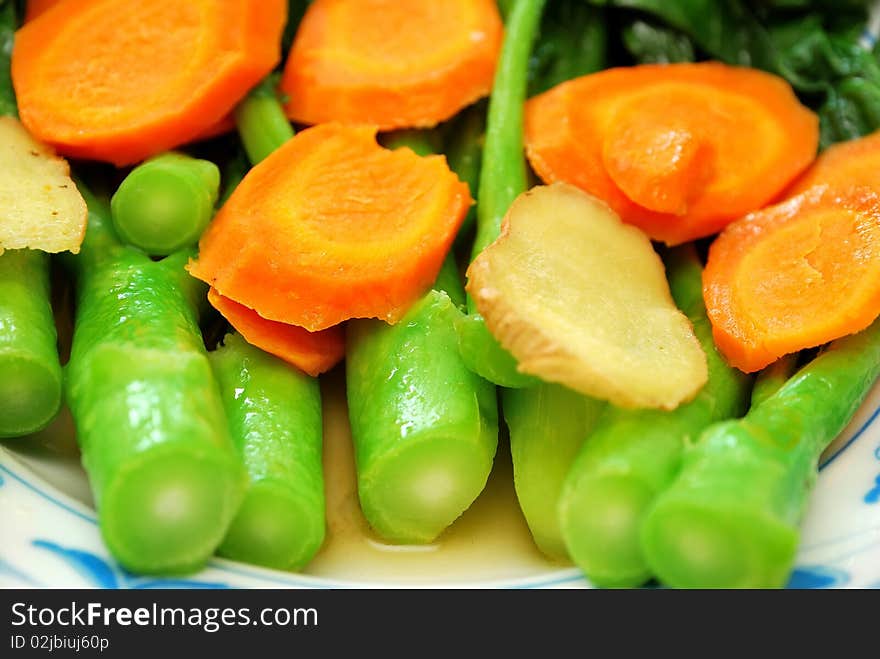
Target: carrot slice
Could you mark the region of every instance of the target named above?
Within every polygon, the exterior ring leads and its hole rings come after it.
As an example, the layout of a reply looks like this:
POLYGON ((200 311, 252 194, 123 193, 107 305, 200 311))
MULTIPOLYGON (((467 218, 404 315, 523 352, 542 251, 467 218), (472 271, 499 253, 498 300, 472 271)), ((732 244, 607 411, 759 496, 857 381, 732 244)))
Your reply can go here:
POLYGON ((312 376, 316 376, 329 370, 342 360, 345 350, 345 338, 342 326, 336 326, 317 332, 310 332, 300 327, 265 319, 251 309, 219 294, 215 289, 211 288, 208 293, 208 300, 249 343, 295 366, 312 376))
POLYGON ((824 150, 809 169, 793 183, 786 192, 786 196, 793 196, 805 191, 815 185, 828 185, 837 189, 842 189, 855 186, 865 186, 880 192, 880 130, 862 138, 835 144, 824 150))
POLYGON ((25 16, 25 21, 31 21, 61 2, 63 0, 27 0, 25 16))
POLYGON ((716 233, 729 222, 769 202, 814 159, 818 141, 817 116, 801 105, 784 79, 759 71, 710 62, 696 64, 650 65, 611 69, 569 81, 527 101, 525 122, 526 148, 532 167, 545 182, 567 181, 605 200, 627 222, 640 227, 653 238, 673 245, 716 233))
POLYGON ((286 18, 287 4, 284 0, 194 0, 186 3, 173 0, 80 0, 58 4, 21 28, 16 36, 12 58, 12 76, 23 124, 37 137, 65 155, 109 161, 118 165, 129 164, 193 140, 196 136, 217 123, 280 60, 280 39, 286 18))
POLYGON ((451 117, 464 107, 489 93, 501 44, 503 27, 495 0, 447 0, 441 3, 416 0, 315 0, 309 7, 299 28, 288 59, 280 87, 290 98, 287 108, 288 115, 297 122, 312 124, 333 121, 376 124, 383 130, 404 127, 430 127, 451 117))
POLYGON ((711 246, 704 276, 704 295, 716 345, 732 365, 746 372, 755 372, 785 354, 820 345, 868 327, 880 313, 880 196, 867 188, 854 188, 842 193, 827 186, 815 186, 788 201, 753 213, 729 225, 711 246))
POLYGON ((201 237, 199 258, 188 266, 190 273, 214 287, 219 293, 255 310, 262 317, 318 331, 355 317, 377 317, 393 323, 432 285, 455 235, 472 202, 468 188, 449 169, 443 156, 420 157, 408 149, 387 150, 376 144, 376 127, 329 123, 302 131, 250 171, 201 237))

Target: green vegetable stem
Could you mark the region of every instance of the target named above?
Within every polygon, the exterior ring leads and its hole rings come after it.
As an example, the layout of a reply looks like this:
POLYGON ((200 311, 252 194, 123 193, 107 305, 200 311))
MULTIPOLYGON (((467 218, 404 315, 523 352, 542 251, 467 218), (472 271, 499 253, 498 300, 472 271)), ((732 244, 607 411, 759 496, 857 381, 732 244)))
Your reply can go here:
POLYGON ((880 374, 880 319, 863 332, 837 340, 772 395, 754 405, 743 419, 714 425, 705 431, 696 445, 686 452, 682 470, 673 484, 660 496, 646 518, 642 531, 642 545, 648 565, 663 583, 676 587, 719 588, 735 587, 756 588, 784 586, 792 568, 799 537, 798 526, 817 473, 819 455, 847 424, 880 374))
POLYGON ((504 418, 508 426, 516 492, 518 500, 536 545, 545 554, 554 559, 564 559, 568 555, 560 527, 558 507, 564 481, 579 450, 595 425, 605 407, 605 403, 577 393, 560 385, 543 383, 534 387, 501 390, 504 418))
POLYGON ((80 186, 90 210, 88 229, 80 255, 69 258, 78 279, 74 336, 67 376, 67 398, 74 418, 83 461, 96 500, 102 534, 112 554, 126 568, 141 573, 174 573, 195 570, 204 564, 222 540, 240 502, 244 485, 244 473, 230 440, 223 408, 197 323, 197 306, 206 294, 202 284, 184 272, 183 267, 192 252, 182 250, 157 263, 138 250, 120 244, 113 231, 106 207, 80 186))
POLYGON ((386 539, 402 543, 423 543, 432 541, 468 507, 484 487, 490 472, 497 444, 497 407, 494 387, 469 370, 457 354, 453 320, 459 312, 446 293, 431 290, 394 327, 375 320, 352 320, 347 327, 347 391, 357 470, 359 496, 365 516, 375 530, 386 539))
MULTIPOLYGON (((393 326, 377 320, 350 320, 347 330, 347 391, 361 506, 372 527, 384 538, 398 543, 423 543, 432 541, 468 508, 484 487, 491 469, 497 445, 498 420, 495 388, 467 368, 458 353, 454 323, 465 296, 453 257, 449 254, 433 289, 410 309, 406 316, 393 326)), ((407 147, 422 155, 432 152, 432 135, 423 131, 398 131, 385 142, 391 148, 407 147)))
MULTIPOLYGON (((46 426, 58 413, 62 396, 62 375, 56 344, 56 331, 50 301, 49 256, 39 251, 17 250, 0 253, 0 438, 30 434, 46 426)), ((12 44, 17 23, 14 2, 0 3, 0 115, 18 115, 9 71, 12 44)))
MULTIPOLYGON (((476 228, 472 257, 476 256, 499 237, 502 219, 515 198, 527 189, 526 165, 523 150, 523 107, 526 97, 530 55, 540 24, 545 0, 515 0, 507 16, 504 41, 489 102, 487 126, 479 183, 476 228)), ((519 387, 535 385, 538 379, 518 373, 516 361, 489 332, 482 317, 477 313, 473 300, 469 299, 468 306, 470 314, 459 318, 456 323, 460 354, 470 369, 489 380, 504 387, 519 387)))
POLYGON ((62 373, 56 345, 56 330, 50 302, 49 255, 42 252, 29 250, 14 250, 0 254, 0 437, 11 437, 29 434, 45 427, 56 415, 60 407, 62 395, 62 373))
POLYGON ((245 497, 218 551, 222 555, 233 559, 280 569, 297 569, 308 563, 322 545, 325 533, 325 507, 322 462, 322 430, 321 397, 317 380, 249 344, 239 335, 227 335, 223 345, 208 355, 219 385, 233 442, 247 470, 250 481, 245 497))
POLYGON ((249 159, 254 166, 259 163, 294 135, 294 131, 285 113, 276 93, 274 76, 269 76, 256 86, 236 108, 234 114, 239 135, 249 159))
POLYGON ((180 153, 168 152, 153 158, 134 168, 122 182, 111 200, 112 218, 116 233, 125 242, 135 246, 154 256, 165 256, 196 243, 212 217, 219 190, 220 172, 216 165, 208 161, 193 158, 180 153))
POLYGON ((648 580, 652 573, 640 545, 639 534, 645 515, 655 498, 671 484, 680 467, 685 446, 711 423, 744 413, 747 404, 750 379, 727 365, 715 348, 702 297, 701 266, 693 247, 689 245, 670 251, 667 260, 670 287, 677 305, 687 315, 706 354, 710 379, 694 400, 672 411, 652 410, 630 410, 609 406, 580 451, 566 479, 559 510, 562 533, 571 558, 596 585, 617 587, 638 585, 648 580))

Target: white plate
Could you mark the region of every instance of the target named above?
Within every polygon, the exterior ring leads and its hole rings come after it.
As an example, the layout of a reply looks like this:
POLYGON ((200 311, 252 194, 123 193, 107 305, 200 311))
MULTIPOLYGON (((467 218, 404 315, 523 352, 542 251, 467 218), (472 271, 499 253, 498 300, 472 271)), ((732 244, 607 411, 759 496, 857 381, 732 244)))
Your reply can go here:
MULTIPOLYGON (((338 374, 324 383, 325 457, 327 488, 328 534, 324 548, 302 575, 261 569, 216 559, 206 569, 185 579, 168 580, 138 577, 127 573, 112 560, 101 542, 84 473, 80 468, 69 417, 66 413, 49 429, 33 437, 0 443, 0 586, 107 587, 130 588, 181 587, 359 587, 363 586, 512 587, 589 587, 576 569, 547 562, 533 546, 513 493, 509 454, 502 446, 487 490, 438 542, 426 547, 391 547, 371 536, 357 504, 352 457, 341 384, 338 374)), ((802 543, 790 587, 880 587, 880 383, 853 420, 828 451, 803 526, 802 543)))

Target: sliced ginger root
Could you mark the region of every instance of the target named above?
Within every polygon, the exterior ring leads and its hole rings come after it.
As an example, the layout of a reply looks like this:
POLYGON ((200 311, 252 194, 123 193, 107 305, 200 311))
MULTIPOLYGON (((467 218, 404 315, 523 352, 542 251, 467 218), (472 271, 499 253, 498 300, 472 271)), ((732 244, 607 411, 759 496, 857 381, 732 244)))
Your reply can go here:
POLYGON ((468 289, 491 331, 519 362, 519 370, 624 407, 672 409, 695 396, 708 379, 706 358, 687 318, 676 308, 670 293, 662 263, 644 232, 625 224, 605 203, 569 184, 557 183, 549 186, 539 186, 517 198, 504 220, 501 237, 480 254, 468 270, 468 289))
POLYGON ((68 163, 50 148, 35 140, 14 117, 0 117, 0 254, 6 249, 29 248, 53 253, 65 251, 78 252, 84 236, 87 219, 86 205, 70 176, 68 163))

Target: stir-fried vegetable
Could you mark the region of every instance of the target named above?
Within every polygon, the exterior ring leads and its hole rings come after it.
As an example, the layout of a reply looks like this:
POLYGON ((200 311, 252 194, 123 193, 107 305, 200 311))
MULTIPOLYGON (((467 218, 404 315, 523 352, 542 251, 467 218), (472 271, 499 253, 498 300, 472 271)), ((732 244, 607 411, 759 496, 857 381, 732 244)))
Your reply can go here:
POLYGON ((517 199, 509 210, 500 238, 481 253, 470 266, 468 289, 492 332, 519 361, 519 370, 626 407, 650 407, 672 409, 694 397, 707 380, 706 358, 686 317, 674 306, 661 262, 645 234, 623 222, 605 203, 566 183, 537 187, 517 199))
POLYGON ((153 158, 133 169, 121 184, 111 199, 112 220, 116 232, 120 239, 152 255, 165 256, 196 243, 212 217, 219 190, 220 172, 214 163, 171 152, 153 158))
POLYGON ((489 93, 502 33, 502 26, 495 0, 445 0, 441 3, 421 0, 358 0, 314 0, 305 13, 286 64, 280 88, 289 96, 287 114, 297 122, 309 124, 337 121, 373 124, 384 130, 415 127, 430 127, 453 116, 460 110, 489 93))
POLYGON ((23 123, 34 135, 66 155, 107 161, 118 165, 131 164, 193 140, 231 111, 237 102, 280 61, 280 38, 287 12, 287 0, 264 0, 253 2, 156 0, 150 3, 120 2, 116 0, 80 0, 61 4, 24 25, 16 35, 12 73, 23 123))
POLYGON ((684 246, 671 251, 666 258, 671 291, 676 303, 689 319, 707 357, 710 378, 695 399, 671 412, 652 410, 627 410, 612 406, 607 409, 582 447, 568 474, 559 509, 562 531, 570 556, 595 584, 615 587, 640 585, 652 576, 640 547, 640 532, 642 521, 657 495, 667 488, 678 472, 685 449, 711 423, 740 415, 745 411, 750 379, 726 364, 712 343, 711 331, 701 293, 701 265, 692 246, 684 246))
POLYGON ((685 455, 682 471, 669 489, 661 495, 644 522, 642 541, 647 563, 663 582, 676 587, 776 587, 783 586, 792 567, 798 540, 798 525, 813 483, 820 454, 849 421, 880 374, 880 322, 875 322, 867 331, 840 340, 791 378, 779 391, 751 409, 742 420, 713 425, 685 455))
POLYGON ((243 501, 219 549, 219 554, 235 559, 281 569, 296 569, 306 564, 320 548, 325 535, 324 488, 322 465, 322 423, 320 390, 317 381, 250 345, 238 335, 228 335, 223 346, 210 353, 210 361, 219 386, 233 442, 248 472, 249 484, 243 501))
POLYGON ((122 246, 113 233, 107 207, 86 194, 91 216, 81 254, 71 261, 77 273, 77 304, 72 351, 67 374, 67 396, 76 425, 78 442, 97 504, 102 535, 113 554, 127 569, 149 573, 183 572, 201 567, 221 542, 240 502, 245 474, 235 455, 218 391, 201 337, 196 310, 205 289, 201 283, 187 276, 182 267, 191 254, 184 250, 156 263, 134 248, 122 246))

